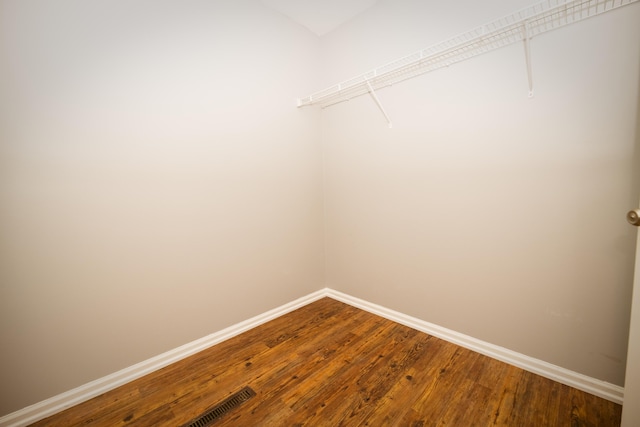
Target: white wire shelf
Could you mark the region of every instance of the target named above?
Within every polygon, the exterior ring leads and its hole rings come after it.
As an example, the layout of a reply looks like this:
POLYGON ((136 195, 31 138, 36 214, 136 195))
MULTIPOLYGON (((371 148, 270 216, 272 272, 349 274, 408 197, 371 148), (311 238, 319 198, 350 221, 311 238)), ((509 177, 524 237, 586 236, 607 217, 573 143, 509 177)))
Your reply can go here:
POLYGON ((533 96, 528 43, 531 37, 634 3, 640 0, 575 0, 571 1, 553 0, 546 0, 441 42, 342 82, 298 100, 298 107, 319 105, 323 108, 369 93, 373 95, 380 108, 374 91, 397 83, 517 42, 524 42, 527 55, 527 63, 529 75, 530 96, 533 96))

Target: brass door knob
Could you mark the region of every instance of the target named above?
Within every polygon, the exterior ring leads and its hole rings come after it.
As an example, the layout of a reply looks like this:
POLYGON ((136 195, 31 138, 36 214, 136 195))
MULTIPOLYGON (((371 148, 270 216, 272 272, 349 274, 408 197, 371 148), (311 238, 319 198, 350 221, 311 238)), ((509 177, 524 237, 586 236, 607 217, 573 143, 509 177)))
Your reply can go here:
POLYGON ((640 226, 640 209, 634 209, 636 210, 632 210, 627 213, 627 219, 629 223, 635 226, 640 226))

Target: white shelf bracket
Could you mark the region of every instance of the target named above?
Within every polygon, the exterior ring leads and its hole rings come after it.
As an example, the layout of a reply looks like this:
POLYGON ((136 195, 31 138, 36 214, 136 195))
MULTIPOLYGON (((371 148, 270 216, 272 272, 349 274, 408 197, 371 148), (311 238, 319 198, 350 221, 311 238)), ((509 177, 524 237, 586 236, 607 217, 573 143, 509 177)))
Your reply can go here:
POLYGON ((388 128, 392 128, 392 123, 384 108, 378 98, 369 81, 367 79, 366 83, 369 91, 373 99, 383 114, 388 124, 388 128))
POLYGON ((525 54, 527 71, 529 90, 528 95, 529 99, 534 97, 533 85, 532 66, 531 58, 530 33, 529 25, 528 21, 525 22, 523 27, 524 37, 523 36, 525 54))

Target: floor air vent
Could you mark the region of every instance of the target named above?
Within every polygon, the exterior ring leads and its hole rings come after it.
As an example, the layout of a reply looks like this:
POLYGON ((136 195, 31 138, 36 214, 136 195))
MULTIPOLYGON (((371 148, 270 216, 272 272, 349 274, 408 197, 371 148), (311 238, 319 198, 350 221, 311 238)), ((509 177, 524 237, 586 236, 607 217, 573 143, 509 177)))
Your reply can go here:
POLYGON ((223 401, 197 418, 184 425, 184 427, 204 427, 208 426, 232 409, 256 395, 255 393, 250 387, 246 387, 223 401))

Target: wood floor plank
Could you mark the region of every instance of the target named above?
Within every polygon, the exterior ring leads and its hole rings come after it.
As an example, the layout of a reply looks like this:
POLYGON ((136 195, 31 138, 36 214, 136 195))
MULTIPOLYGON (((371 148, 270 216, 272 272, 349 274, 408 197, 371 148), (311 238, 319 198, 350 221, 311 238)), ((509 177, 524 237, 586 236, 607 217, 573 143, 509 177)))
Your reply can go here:
POLYGON ((427 386, 425 393, 413 407, 418 417, 408 420, 411 424, 438 425, 433 423, 444 419, 447 412, 451 406, 456 406, 467 390, 463 387, 469 367, 473 365, 478 354, 462 348, 454 346, 447 355, 435 363, 432 380, 427 386))
MULTIPOLYGON (((391 398, 390 394, 396 384, 405 385, 403 379, 406 381, 409 370, 423 354, 424 345, 429 337, 417 332, 405 335, 397 334, 402 339, 396 339, 383 354, 383 358, 378 357, 378 364, 374 369, 358 374, 360 378, 356 382, 359 398, 357 407, 349 408, 345 405, 337 406, 333 412, 340 414, 340 425, 356 425, 365 424, 375 410, 387 400, 391 398)), ((332 408, 327 408, 330 412, 332 408)))
POLYGON ((434 337, 421 334, 421 338, 424 338, 424 346, 422 350, 422 356, 405 372, 404 379, 400 378, 389 392, 384 397, 363 425, 373 426, 390 425, 407 425, 406 421, 402 421, 410 412, 412 407, 419 399, 424 398, 423 392, 429 383, 431 378, 435 378, 435 372, 440 371, 435 367, 437 358, 442 356, 443 349, 449 346, 446 342, 434 337))
POLYGON ((293 419, 294 423, 313 425, 314 420, 322 419, 330 415, 325 410, 326 406, 333 407, 346 404, 355 405, 359 400, 356 381, 359 375, 375 368, 384 356, 384 347, 388 345, 393 336, 399 332, 399 326, 389 322, 384 322, 374 328, 346 353, 334 358, 331 363, 314 375, 311 382, 303 385, 296 390, 291 390, 287 397, 287 401, 297 413, 293 419), (324 416, 320 419, 320 414, 324 412, 324 416), (335 393, 336 388, 341 393, 335 393))
POLYGON ((182 426, 248 384, 257 395, 228 412, 212 425, 217 427, 276 426, 479 426, 532 426, 587 426, 620 427, 621 406, 558 383, 328 298, 324 298, 109 392, 34 424, 38 426, 182 426))

